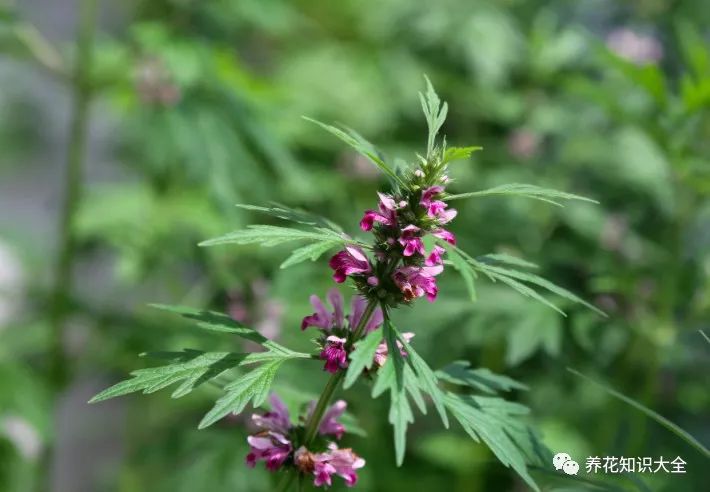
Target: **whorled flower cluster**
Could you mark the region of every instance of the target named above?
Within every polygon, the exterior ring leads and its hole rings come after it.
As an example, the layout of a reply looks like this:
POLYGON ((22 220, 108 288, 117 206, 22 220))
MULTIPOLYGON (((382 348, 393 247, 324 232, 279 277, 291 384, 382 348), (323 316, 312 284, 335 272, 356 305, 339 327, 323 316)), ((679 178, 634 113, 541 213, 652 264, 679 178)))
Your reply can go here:
MULTIPOLYGON (((314 327, 322 331, 318 341, 321 348, 320 358, 326 361, 323 370, 333 373, 348 367, 348 357, 350 350, 356 348, 352 339, 354 329, 358 326, 367 305, 366 299, 359 295, 352 296, 350 315, 344 315, 344 298, 337 288, 333 288, 328 293, 327 297, 332 307, 332 311, 328 310, 323 302, 316 295, 312 295, 310 300, 315 310, 313 314, 305 317, 300 327, 304 330, 309 327, 314 327)), ((380 328, 383 322, 383 311, 378 307, 373 312, 365 326, 363 335, 380 328)), ((382 341, 377 348, 374 359, 374 369, 384 366, 388 353, 388 348, 386 342, 382 341)), ((414 333, 406 332, 401 335, 407 342, 414 337, 414 333)), ((407 355, 400 345, 403 357, 407 355)))
POLYGON ((427 234, 452 244, 456 242, 454 234, 442 227, 455 218, 457 212, 441 200, 448 177, 434 172, 432 178, 419 168, 411 176, 411 187, 391 195, 379 193, 378 209, 366 211, 360 223, 360 229, 374 233, 375 241, 373 248, 374 262, 370 259, 362 248, 356 245, 350 245, 332 257, 329 264, 334 271, 333 279, 340 284, 348 277, 352 278, 360 292, 366 297, 393 307, 401 303, 408 303, 417 298, 425 296, 431 302, 435 301, 438 291, 435 277, 443 271, 443 255, 446 249, 436 244, 427 252, 423 239, 427 234))
MULTIPOLYGON (((260 430, 247 438, 251 450, 245 459, 248 467, 254 467, 258 461, 264 461, 268 471, 276 471, 286 466, 295 467, 299 472, 314 476, 314 486, 332 486, 332 475, 337 475, 343 478, 347 486, 354 486, 358 479, 357 470, 365 466, 365 461, 348 448, 340 448, 332 439, 340 440, 347 429, 338 420, 346 410, 346 403, 341 399, 328 409, 322 419, 318 431, 319 437, 308 450, 300 441, 305 433, 303 425, 292 425, 287 407, 277 395, 270 395, 271 411, 261 414, 253 414, 252 421, 260 430)), ((312 402, 307 413, 306 421, 310 418, 316 403, 312 402)))

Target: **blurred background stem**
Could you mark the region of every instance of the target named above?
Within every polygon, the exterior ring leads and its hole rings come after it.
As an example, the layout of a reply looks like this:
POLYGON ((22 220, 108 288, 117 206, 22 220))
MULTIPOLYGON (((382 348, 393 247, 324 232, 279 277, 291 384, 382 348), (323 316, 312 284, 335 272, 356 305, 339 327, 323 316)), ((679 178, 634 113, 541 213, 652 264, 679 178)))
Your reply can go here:
MULTIPOLYGON (((90 77, 92 56, 96 24, 97 0, 80 0, 76 41, 76 57, 71 78, 72 102, 70 130, 67 147, 66 167, 64 172, 63 203, 60 212, 56 266, 50 304, 49 322, 51 337, 50 353, 47 380, 56 399, 68 382, 71 371, 64 349, 64 335, 73 282, 73 274, 76 252, 75 218, 81 198, 86 154, 89 112, 92 93, 90 77)), ((50 490, 54 445, 47 444, 40 463, 37 484, 39 490, 50 490)))
POLYGON ((60 216, 60 223, 58 243, 58 252, 50 312, 50 321, 52 344, 49 371, 49 378, 55 391, 60 391, 66 383, 69 372, 63 346, 63 337, 68 307, 68 300, 72 290, 74 261, 76 249, 75 218, 81 198, 85 160, 91 93, 90 71, 96 21, 97 0, 81 0, 76 42, 76 60, 71 81, 73 94, 70 132, 67 150, 67 161, 64 177, 64 196, 60 216))

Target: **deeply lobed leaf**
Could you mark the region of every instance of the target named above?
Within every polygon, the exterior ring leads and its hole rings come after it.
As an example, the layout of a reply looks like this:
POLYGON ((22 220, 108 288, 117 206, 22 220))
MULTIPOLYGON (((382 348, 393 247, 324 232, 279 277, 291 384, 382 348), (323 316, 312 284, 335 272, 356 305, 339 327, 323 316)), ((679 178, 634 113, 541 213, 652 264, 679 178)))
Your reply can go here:
POLYGON ((121 382, 101 392, 92 398, 89 403, 93 403, 140 391, 147 394, 160 390, 178 382, 183 381, 179 388, 173 393, 172 397, 177 398, 187 394, 200 385, 241 364, 248 354, 224 352, 216 352, 206 353, 198 351, 191 350, 175 354, 174 363, 165 366, 143 369, 132 372, 132 378, 121 382))
POLYGON ((328 219, 304 210, 292 208, 281 204, 274 203, 269 207, 245 204, 236 204, 237 207, 247 210, 256 211, 264 213, 274 217, 306 225, 314 226, 322 228, 331 229, 337 232, 342 232, 342 227, 328 219))
POLYGON ((374 330, 356 344, 355 348, 349 356, 350 360, 344 382, 344 388, 348 388, 352 386, 363 371, 372 367, 377 348, 381 341, 383 336, 381 330, 374 330))
POLYGON ((450 195, 443 199, 447 201, 468 198, 481 197, 497 195, 503 195, 524 197, 549 203, 558 206, 564 206, 557 200, 579 200, 594 203, 598 203, 597 201, 586 197, 552 189, 544 188, 533 185, 527 184, 511 183, 480 191, 450 195))
POLYGON ((501 391, 522 390, 528 390, 526 386, 506 376, 496 374, 485 368, 473 369, 468 361, 463 361, 459 360, 452 363, 437 371, 436 375, 442 380, 456 385, 465 386, 490 394, 495 394, 501 391))
POLYGON ((485 443, 503 465, 513 468, 527 484, 535 490, 540 490, 527 471, 526 455, 527 442, 519 440, 528 434, 520 431, 521 427, 520 417, 528 414, 528 409, 524 406, 495 397, 482 397, 470 395, 459 395, 452 393, 448 393, 445 398, 447 407, 465 431, 476 441, 485 443))
POLYGON ((344 243, 351 242, 338 232, 325 228, 315 228, 311 231, 270 225, 250 225, 246 229, 238 230, 220 237, 204 241, 198 244, 201 246, 210 246, 226 244, 238 244, 242 245, 258 243, 265 247, 274 246, 293 241, 307 240, 316 242, 329 241, 344 243))
POLYGON ((319 126, 334 135, 347 144, 363 156, 369 159, 377 167, 401 187, 406 187, 406 185, 399 176, 395 173, 393 169, 388 166, 373 145, 352 129, 343 130, 334 126, 326 124, 311 118, 305 117, 303 118, 319 126))

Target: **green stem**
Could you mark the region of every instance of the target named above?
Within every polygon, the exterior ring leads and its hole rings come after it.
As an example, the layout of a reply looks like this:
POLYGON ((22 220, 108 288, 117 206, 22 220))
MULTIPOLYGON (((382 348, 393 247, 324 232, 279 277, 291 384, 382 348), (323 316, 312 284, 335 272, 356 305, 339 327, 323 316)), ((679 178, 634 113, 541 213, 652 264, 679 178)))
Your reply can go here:
MULTIPOLYGON (((63 389, 68 379, 68 362, 63 345, 65 321, 70 310, 73 268, 76 250, 75 225, 75 217, 81 197, 83 172, 86 155, 86 146, 90 103, 92 95, 90 76, 98 0, 81 0, 76 41, 77 56, 71 76, 73 96, 70 131, 67 148, 63 203, 60 215, 60 224, 54 282, 49 299, 48 321, 50 329, 50 344, 48 357, 47 378, 55 395, 63 389)), ((50 490, 49 473, 53 459, 53 446, 47 444, 37 466, 38 473, 35 485, 38 491, 50 490)))
MULTIPOLYGON (((337 389, 345 375, 345 371, 340 370, 331 376, 324 389, 319 399, 308 423, 305 430, 304 444, 306 447, 311 444, 317 433, 321 421, 327 407, 334 393, 337 389)), ((358 340, 362 335, 369 320, 377 305, 375 302, 369 302, 354 332, 352 340, 358 340)))
MULTIPOLYGON (((303 445, 307 448, 316 436, 323 416, 336 390, 337 390, 345 375, 345 371, 341 370, 332 375, 328 381, 317 402, 313 412, 306 426, 303 445)), ((362 335, 378 303, 369 301, 353 333, 352 340, 358 340, 362 335)), ((292 474, 287 474, 282 480, 277 490, 281 492, 287 491, 298 474, 294 473, 292 474)))
POLYGON ((68 374, 63 346, 63 331, 68 310, 67 303, 72 287, 72 275, 76 249, 75 226, 75 218, 82 192, 83 171, 86 155, 86 143, 91 95, 90 72, 96 22, 97 0, 81 0, 77 38, 77 57, 73 73, 73 93, 72 116, 67 154, 67 166, 64 178, 64 200, 61 212, 58 251, 53 291, 50 302, 49 320, 51 329, 51 338, 49 378, 57 392, 65 385, 68 374))

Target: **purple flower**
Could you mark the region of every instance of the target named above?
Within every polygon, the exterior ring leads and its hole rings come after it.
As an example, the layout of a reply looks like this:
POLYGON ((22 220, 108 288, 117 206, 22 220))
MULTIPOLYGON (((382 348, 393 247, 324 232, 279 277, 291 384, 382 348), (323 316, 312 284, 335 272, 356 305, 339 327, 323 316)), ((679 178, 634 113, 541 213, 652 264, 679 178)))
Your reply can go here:
POLYGON ((315 310, 313 314, 302 319, 301 329, 304 330, 311 325, 329 332, 333 328, 344 327, 343 299, 342 295, 337 288, 333 288, 328 293, 328 299, 333 309, 332 313, 327 310, 323 302, 315 295, 310 296, 310 301, 315 310))
MULTIPOLYGON (((351 305, 351 314, 347 316, 348 324, 344 323, 346 318, 343 311, 343 298, 337 288, 333 288, 328 293, 328 298, 333 309, 332 313, 328 310, 323 302, 315 295, 311 296, 311 302, 315 310, 313 314, 305 317, 300 325, 302 329, 312 326, 321 330, 324 334, 324 340, 320 358, 326 361, 324 370, 334 373, 348 365, 348 353, 345 347, 348 338, 347 331, 352 331, 358 326, 368 301, 360 295, 353 295, 351 305), (333 335, 333 330, 340 336, 333 335)), ((383 323, 383 316, 381 308, 377 307, 373 312, 365 327, 365 334, 376 329, 383 323)))
POLYGON ((435 245, 432 251, 425 261, 425 266, 434 266, 443 264, 442 256, 446 251, 442 246, 435 245))
POLYGON ((441 239, 453 245, 457 244, 456 243, 456 239, 454 234, 444 229, 437 229, 439 230, 432 231, 432 235, 441 239))
POLYGON ((315 462, 314 471, 315 478, 314 481, 314 486, 319 487, 324 485, 331 486, 332 482, 331 476, 336 473, 336 469, 324 458, 323 458, 315 462))
POLYGON ((379 211, 367 210, 360 223, 360 226, 363 231, 371 231, 375 221, 389 226, 396 226, 396 204, 391 196, 380 193, 378 193, 380 200, 378 205, 379 211))
POLYGON ((444 191, 444 187, 440 186, 431 186, 423 191, 420 201, 420 204, 428 210, 433 202, 433 198, 444 191))
MULTIPOLYGON (((384 366, 388 356, 388 347, 386 341, 382 341, 378 346, 375 353, 374 359, 374 363, 379 367, 384 366)), ((403 332, 402 336, 408 344, 415 334, 411 332, 403 332)), ((408 355, 400 341, 396 342, 400 349, 400 353, 405 357, 408 355)))
POLYGON ((356 246, 347 246, 344 250, 337 253, 330 260, 329 265, 334 271, 333 279, 339 284, 345 281, 347 276, 359 274, 366 274, 373 271, 369 261, 362 249, 356 246))
POLYGON ((428 300, 431 302, 435 301, 438 291, 436 281, 434 277, 443 271, 443 265, 418 267, 414 266, 403 266, 396 269, 392 276, 395 283, 403 293, 405 301, 410 301, 416 298, 426 295, 428 300))
POLYGON ((323 473, 336 474, 344 479, 346 486, 351 487, 357 483, 358 477, 356 470, 365 466, 365 460, 356 455, 350 448, 344 449, 338 449, 334 443, 331 443, 328 452, 319 454, 315 462, 326 462, 329 466, 323 468, 323 473))
POLYGON ((508 151, 514 156, 521 159, 529 159, 535 156, 538 152, 540 147, 541 139, 540 135, 532 131, 524 129, 519 129, 512 132, 508 137, 507 141, 508 151))
POLYGON ((621 57, 638 65, 643 65, 656 62, 662 58, 663 54, 663 48, 657 39, 651 36, 643 35, 626 28, 621 28, 615 30, 609 34, 606 40, 607 47, 616 54, 621 57))
POLYGON ((246 458, 246 464, 250 467, 254 467, 257 461, 262 460, 266 461, 266 468, 271 471, 276 471, 281 467, 293 450, 291 442, 282 434, 270 431, 268 431, 248 437, 247 440, 250 446, 250 452, 246 458))
MULTIPOLYGON (((326 411, 319 426, 319 433, 322 435, 332 435, 339 439, 340 439, 346 430, 343 424, 336 420, 341 417, 347 408, 347 403, 343 400, 338 400, 326 411)), ((313 411, 316 405, 316 401, 312 401, 309 405, 306 421, 310 420, 313 411)))
POLYGON ((454 209, 447 210, 448 205, 444 202, 439 200, 434 200, 434 197, 444 191, 443 186, 432 186, 423 191, 420 203, 427 211, 428 216, 437 220, 440 225, 446 224, 455 218, 458 212, 454 209))
POLYGON ((348 367, 347 354, 345 347, 346 339, 332 335, 326 338, 326 343, 320 355, 320 359, 327 360, 323 370, 332 373, 336 373, 339 369, 348 367))
MULTIPOLYGON (((355 295, 352 299, 351 306, 351 313, 349 318, 351 330, 354 330, 358 325, 367 304, 367 300, 363 297, 359 295, 355 295)), ((373 312, 365 327, 365 333, 368 333, 378 328, 383 322, 383 314, 381 308, 378 306, 373 312)))
POLYGON ((256 414, 252 414, 252 420, 256 426, 267 431, 272 431, 279 434, 287 434, 291 426, 290 417, 288 409, 280 398, 274 393, 272 393, 269 400, 271 404, 272 410, 267 412, 262 415, 256 414))
POLYGON ((420 237, 415 235, 420 231, 420 228, 414 225, 410 225, 402 229, 402 234, 398 241, 404 247, 403 256, 412 256, 415 252, 421 255, 425 255, 425 250, 424 245, 420 237))
POLYGON ((326 452, 320 453, 312 453, 303 447, 299 448, 294 455, 294 461, 297 467, 304 473, 312 473, 314 476, 314 484, 316 487, 332 485, 332 475, 338 475, 344 479, 346 486, 351 487, 357 483, 358 477, 356 470, 365 466, 365 460, 356 455, 350 448, 343 449, 339 449, 335 443, 331 443, 326 452))

